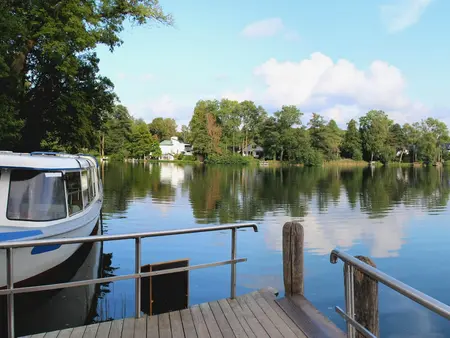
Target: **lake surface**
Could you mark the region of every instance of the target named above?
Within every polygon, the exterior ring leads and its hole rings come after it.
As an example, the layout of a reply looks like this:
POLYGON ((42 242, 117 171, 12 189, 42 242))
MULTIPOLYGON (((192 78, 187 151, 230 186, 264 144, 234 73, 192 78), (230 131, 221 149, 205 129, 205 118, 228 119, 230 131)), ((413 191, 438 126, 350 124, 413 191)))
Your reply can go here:
MULTIPOLYGON (((237 257, 248 257, 248 262, 237 264, 237 295, 271 285, 283 293, 281 239, 282 226, 286 221, 299 220, 305 227, 305 296, 320 310, 343 329, 345 324, 334 311, 334 305, 345 307, 342 264, 332 265, 329 261, 329 252, 336 247, 355 255, 369 255, 381 270, 450 305, 450 231, 449 220, 450 172, 444 169, 428 168, 359 168, 355 169, 335 168, 314 169, 304 168, 237 168, 165 164, 107 164, 104 169, 104 184, 103 233, 110 234, 176 229, 249 221, 258 223, 259 232, 238 231, 237 257)), ((134 315, 134 281, 123 281, 93 287, 77 288, 47 295, 27 316, 27 326, 16 323, 24 334, 83 323, 134 315), (61 320, 44 320, 64 311, 72 306, 71 319, 61 314, 61 320)), ((380 316, 382 337, 450 337, 450 323, 380 284, 380 316)), ((227 232, 222 232, 144 239, 142 250, 142 264, 189 258, 191 265, 229 259, 231 235, 227 232)), ((134 241, 129 240, 88 247, 72 267, 75 271, 66 278, 73 280, 100 275, 116 275, 134 273, 134 241)), ((230 265, 190 272, 190 305, 230 296, 230 265)))

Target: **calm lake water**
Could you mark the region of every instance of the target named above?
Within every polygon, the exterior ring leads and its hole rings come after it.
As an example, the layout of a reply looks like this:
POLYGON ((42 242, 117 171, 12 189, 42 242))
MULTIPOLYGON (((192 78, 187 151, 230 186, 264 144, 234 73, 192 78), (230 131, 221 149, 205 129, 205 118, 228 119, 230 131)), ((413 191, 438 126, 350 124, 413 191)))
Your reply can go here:
MULTIPOLYGON (((370 256, 381 270, 450 305, 450 266, 447 261, 450 254, 449 198, 450 194, 450 172, 444 169, 429 168, 323 169, 293 168, 243 168, 213 167, 167 164, 107 164, 104 170, 104 184, 103 233, 110 234, 176 229, 249 221, 259 224, 259 232, 238 231, 238 257, 248 257, 248 262, 237 264, 237 293, 241 294, 270 285, 283 293, 281 239, 282 226, 286 221, 299 220, 305 227, 305 295, 312 303, 339 326, 345 328, 344 323, 334 311, 334 305, 345 307, 342 264, 332 265, 329 261, 329 252, 336 247, 353 254, 370 256)), ((93 287, 78 288, 46 294, 32 306, 18 305, 18 332, 24 334, 134 315, 134 281, 124 281, 93 287)), ((450 337, 450 323, 384 286, 380 286, 381 337, 450 337)), ((230 235, 228 231, 143 240, 142 264, 189 258, 192 265, 230 259, 230 235)), ((134 268, 134 242, 129 240, 88 247, 70 264, 72 271, 59 275, 59 279, 74 280, 101 275, 116 275, 132 273, 134 268)), ((190 305, 229 296, 230 265, 190 272, 190 305)))

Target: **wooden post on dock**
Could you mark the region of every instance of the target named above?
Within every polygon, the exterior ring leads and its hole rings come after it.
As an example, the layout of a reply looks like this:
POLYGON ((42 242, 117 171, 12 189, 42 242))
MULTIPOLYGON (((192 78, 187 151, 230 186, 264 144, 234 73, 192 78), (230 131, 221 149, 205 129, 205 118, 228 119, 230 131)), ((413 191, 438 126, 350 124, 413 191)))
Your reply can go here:
POLYGON ((303 295, 304 293, 304 254, 303 250, 304 242, 304 230, 302 225, 297 222, 286 222, 283 227, 282 239, 283 247, 283 272, 285 292, 286 296, 303 295))
MULTIPOLYGON (((378 297, 378 282, 361 272, 355 268, 354 277, 354 288, 355 320, 371 332, 378 337, 379 335, 379 320, 378 297)), ((376 264, 368 257, 362 256, 355 256, 356 258, 369 265, 376 268, 376 264)), ((356 334, 356 338, 364 338, 364 336, 357 331, 356 334)))

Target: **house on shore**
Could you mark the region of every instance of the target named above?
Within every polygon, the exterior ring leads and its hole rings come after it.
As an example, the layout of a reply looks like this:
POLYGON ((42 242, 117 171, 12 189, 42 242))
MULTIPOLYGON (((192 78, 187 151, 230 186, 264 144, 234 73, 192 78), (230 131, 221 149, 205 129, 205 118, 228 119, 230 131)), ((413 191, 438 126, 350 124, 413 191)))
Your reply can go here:
POLYGON ((164 140, 160 143, 160 147, 162 155, 159 160, 174 160, 176 156, 180 154, 187 155, 192 155, 192 146, 189 144, 181 142, 177 139, 179 138, 174 136, 168 140, 164 140))
POLYGON ((260 146, 256 145, 257 146, 248 145, 248 146, 244 148, 243 155, 244 156, 252 156, 255 158, 259 158, 263 157, 264 153, 264 149, 260 146))

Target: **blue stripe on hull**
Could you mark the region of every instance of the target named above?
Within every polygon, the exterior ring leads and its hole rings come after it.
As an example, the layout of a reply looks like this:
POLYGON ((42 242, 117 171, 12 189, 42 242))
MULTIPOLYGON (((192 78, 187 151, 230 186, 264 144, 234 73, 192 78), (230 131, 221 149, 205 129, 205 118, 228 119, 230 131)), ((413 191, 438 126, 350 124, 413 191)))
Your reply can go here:
POLYGON ((25 231, 5 232, 0 232, 0 242, 13 240, 25 238, 40 235, 44 233, 40 230, 27 230, 25 231))
POLYGON ((53 245, 45 245, 33 247, 32 252, 31 250, 31 255, 35 255, 39 254, 56 250, 60 248, 61 246, 60 244, 57 244, 53 245))

